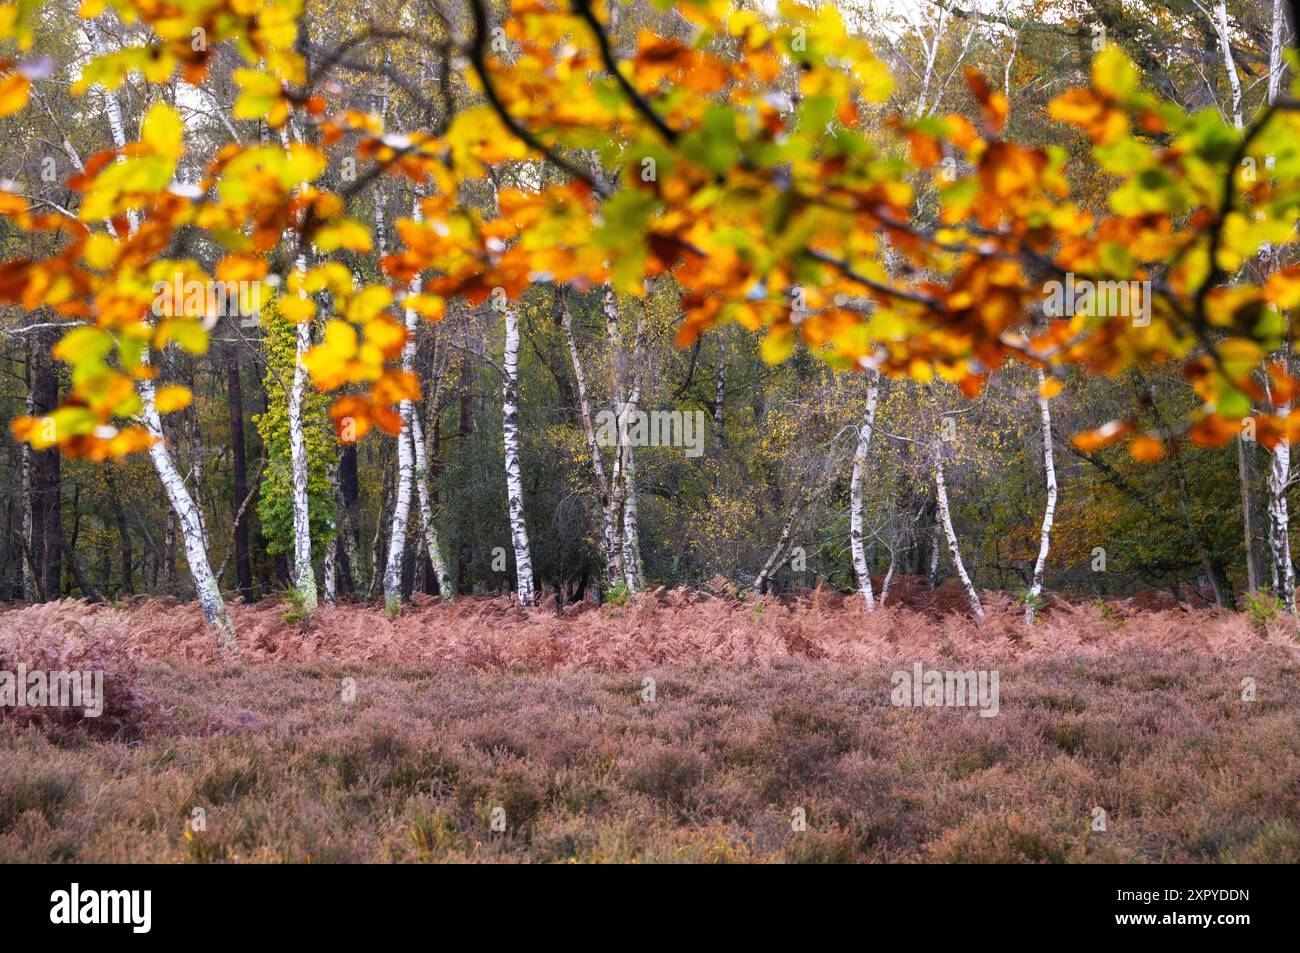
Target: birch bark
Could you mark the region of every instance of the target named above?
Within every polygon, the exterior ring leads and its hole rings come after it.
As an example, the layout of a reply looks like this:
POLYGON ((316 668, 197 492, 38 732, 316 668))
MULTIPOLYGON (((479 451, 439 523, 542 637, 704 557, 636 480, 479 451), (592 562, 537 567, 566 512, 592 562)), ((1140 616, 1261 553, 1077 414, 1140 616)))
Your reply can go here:
POLYGON ((939 518, 955 568, 966 592, 973 613, 978 624, 982 624, 984 617, 982 605, 978 594, 967 572, 960 552, 958 540, 951 517, 944 469, 941 440, 935 438, 932 447, 936 500, 939 518))
POLYGON ((867 404, 863 420, 859 428, 857 446, 855 451, 851 482, 850 540, 854 570, 867 612, 874 612, 876 607, 868 565, 865 553, 863 523, 864 498, 863 487, 874 428, 879 396, 879 381, 875 372, 869 372, 867 404))
MULTIPOLYGON (((311 346, 311 321, 303 321, 296 326, 296 347, 294 375, 287 407, 290 445, 293 540, 294 544, 294 586, 301 602, 302 611, 309 616, 317 609, 317 592, 312 559, 308 487, 308 458, 302 412, 308 374, 304 359, 311 346)), ((305 256, 301 254, 296 259, 296 268, 301 272, 306 270, 305 256)))
POLYGON ((448 602, 452 601, 454 592, 452 579, 437 534, 427 480, 428 469, 426 444, 418 407, 413 406, 410 419, 410 439, 412 443, 414 460, 414 476, 423 533, 424 544, 437 578, 441 598, 448 602))
POLYGON ((1045 375, 1040 367, 1037 374, 1039 388, 1038 401, 1042 425, 1044 470, 1047 492, 1047 500, 1040 531, 1040 546, 1033 573, 1032 582, 1026 598, 1025 623, 1033 624, 1036 602, 1042 592, 1046 561, 1050 550, 1050 538, 1053 525, 1058 492, 1054 458, 1049 399, 1044 394, 1045 375))
POLYGON ((624 577, 622 550, 610 495, 610 488, 600 448, 595 435, 585 373, 573 333, 571 315, 566 302, 561 302, 561 318, 576 381, 580 414, 590 457, 599 505, 601 509, 603 532, 602 541, 606 567, 607 585, 624 577))
MULTIPOLYGON (((404 399, 399 406, 402 423, 397 442, 397 482, 384 577, 385 608, 391 616, 398 614, 401 608, 401 578, 410 508, 412 483, 414 479, 414 460, 413 447, 410 437, 413 403, 404 399)), ((410 374, 414 372, 418 314, 409 308, 404 311, 407 337, 402 354, 402 369, 410 374)), ((411 283, 411 293, 419 294, 422 287, 422 276, 417 274, 411 283)), ((420 216, 418 199, 412 216, 418 220, 420 216)))
POLYGON ((509 519, 516 566, 517 597, 521 606, 534 604, 536 599, 529 540, 525 519, 520 461, 520 443, 518 417, 518 366, 519 334, 516 311, 512 305, 508 305, 505 312, 505 340, 503 358, 503 435, 509 519))

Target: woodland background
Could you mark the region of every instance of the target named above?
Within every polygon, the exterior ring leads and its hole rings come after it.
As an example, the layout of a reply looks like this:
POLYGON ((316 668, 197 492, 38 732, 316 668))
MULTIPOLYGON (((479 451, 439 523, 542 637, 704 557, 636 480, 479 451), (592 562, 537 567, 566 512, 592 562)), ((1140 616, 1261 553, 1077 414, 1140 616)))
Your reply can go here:
MULTIPOLYGON (((611 334, 599 291, 567 295, 571 339, 555 287, 538 284, 517 306, 520 473, 534 569, 544 595, 604 597, 644 585, 699 586, 721 576, 737 587, 855 589, 849 527, 854 453, 869 386, 863 374, 834 372, 799 347, 784 364, 769 365, 755 336, 737 325, 714 329, 692 348, 675 347, 677 291, 664 283, 646 301, 620 300, 619 336, 611 334), (594 412, 615 406, 630 376, 642 387, 641 407, 705 412, 706 453, 690 459, 678 448, 634 448, 625 488, 636 506, 631 541, 644 573, 617 580, 603 569, 600 504, 579 410, 584 391, 594 412)), ((839 3, 888 64, 897 84, 891 105, 906 115, 975 110, 961 72, 968 65, 1001 80, 1010 103, 1009 135, 1081 150, 1082 140, 1046 116, 1049 99, 1086 79, 1098 35, 1122 47, 1142 70, 1144 82, 1182 106, 1253 115, 1267 100, 1277 22, 1284 42, 1291 32, 1281 4, 1259 0, 1073 0, 974 7, 959 0, 920 0, 913 4, 839 3)), ((1244 594, 1271 586, 1265 450, 1246 440, 1213 450, 1186 444, 1154 462, 1137 462, 1122 448, 1081 452, 1069 435, 1133 413, 1148 427, 1182 417, 1196 400, 1173 365, 1106 379, 1068 370, 1050 409, 1059 493, 1045 582, 1048 592, 1115 595, 1160 588, 1179 600, 1237 605, 1244 594)), ((1045 501, 1043 427, 1034 370, 1016 364, 996 372, 982 395, 970 401, 945 384, 885 379, 863 486, 865 557, 877 581, 889 571, 937 584, 954 571, 938 533, 929 440, 942 429, 954 528, 975 586, 1021 594, 1031 586, 1045 501)), ((286 395, 294 364, 294 330, 268 306, 253 327, 218 324, 207 354, 163 351, 161 377, 190 386, 195 402, 165 418, 165 439, 207 525, 209 557, 224 589, 252 600, 291 586, 293 547, 286 395)), ((0 441, 0 600, 119 599, 138 594, 193 595, 177 523, 146 453, 102 464, 29 449, 8 436, 0 441)), ((429 507, 456 593, 500 593, 515 587, 515 568, 503 464, 502 315, 485 306, 453 309, 439 324, 419 324, 414 365, 427 385, 419 407, 429 507)), ((325 394, 305 400, 313 558, 325 599, 375 601, 382 592, 396 486, 396 441, 380 434, 346 447, 335 439, 325 394)), ((99 88, 76 98, 57 83, 41 83, 30 108, 0 120, 0 172, 35 204, 64 210, 79 197, 61 183, 79 160, 113 144, 99 88)), ((67 387, 66 369, 49 354, 60 333, 43 315, 8 307, 0 317, 0 418, 51 411, 67 387)), ((382 112, 394 128, 416 124, 422 105, 407 83, 428 68, 395 45, 383 61, 338 71, 336 94, 358 109, 382 112)), ((234 57, 221 51, 200 96, 172 89, 175 106, 212 146, 267 136, 263 123, 232 118, 234 57)), ((304 14, 308 58, 332 48, 359 22, 384 19, 386 4, 312 1, 304 14)), ((403 595, 441 591, 414 502, 401 561, 403 595)), ((83 56, 74 3, 55 3, 38 28, 37 48, 64 63, 83 56)), ((390 176, 353 198, 355 216, 383 225, 409 213, 412 197, 390 176)), ((614 38, 629 42, 653 8, 639 2, 620 7, 614 38)), ((129 128, 137 128, 147 97, 129 78, 116 94, 129 128)), ((0 235, 5 258, 46 239, 6 229, 0 235)), ((377 276, 377 253, 348 260, 356 275, 377 276)), ((323 183, 338 188, 348 171, 334 166, 323 183)))

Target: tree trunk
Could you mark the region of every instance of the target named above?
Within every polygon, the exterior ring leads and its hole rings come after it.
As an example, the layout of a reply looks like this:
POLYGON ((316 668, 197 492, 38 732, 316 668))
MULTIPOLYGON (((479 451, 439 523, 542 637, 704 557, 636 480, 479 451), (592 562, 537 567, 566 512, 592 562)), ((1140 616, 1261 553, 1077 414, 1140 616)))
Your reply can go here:
POLYGON ((1256 475, 1256 462, 1254 456, 1254 443, 1240 434, 1236 440, 1237 448, 1239 488, 1241 498, 1243 529, 1247 575, 1247 591, 1252 594, 1257 593, 1262 582, 1258 553, 1255 517, 1256 513, 1254 486, 1256 475))
POLYGON ((443 601, 451 602, 453 596, 453 582, 438 538, 428 483, 428 471, 427 452, 422 424, 418 407, 412 406, 410 436, 414 454, 414 476, 423 533, 424 546, 443 601))
MULTIPOLYGON (((397 440, 397 486, 384 579, 385 608, 391 616, 400 613, 402 598, 402 571, 410 509, 412 483, 414 478, 414 458, 410 434, 412 425, 413 403, 404 399, 400 404, 401 428, 397 440)), ((405 309, 405 322, 407 337, 402 354, 402 369, 408 373, 414 372, 418 315, 413 309, 405 309)), ((422 287, 422 276, 417 274, 411 282, 411 292, 418 295, 422 287)), ((419 207, 417 199, 414 214, 419 219, 419 207)))
POLYGON ((783 562, 794 530, 805 504, 805 495, 801 492, 797 492, 783 525, 776 545, 755 580, 752 589, 755 593, 761 594, 765 593, 773 575, 783 562))
POLYGON ((715 381, 714 422, 717 446, 724 442, 725 404, 725 367, 724 354, 721 339, 719 343, 715 381))
MULTIPOLYGON (((33 534, 33 452, 28 441, 22 441, 20 446, 21 484, 21 547, 24 555, 19 572, 21 587, 21 598, 25 601, 37 601, 39 586, 36 580, 37 569, 34 557, 33 534)), ((29 337, 26 342, 24 373, 26 389, 25 408, 27 417, 35 417, 35 407, 33 395, 33 373, 37 350, 44 345, 29 337)))
POLYGON ((133 569, 133 546, 126 517, 113 468, 113 464, 107 462, 102 466, 110 504, 117 527, 122 553, 122 589, 125 594, 134 594, 133 569))
POLYGON ((365 591, 366 580, 361 558, 361 530, 358 510, 359 484, 356 443, 347 443, 342 448, 339 460, 339 489, 344 522, 343 532, 354 595, 360 598, 365 591))
MULTIPOLYGON (((57 448, 31 452, 31 546, 35 559, 38 588, 45 599, 59 599, 62 588, 62 562, 63 550, 61 457, 57 448)), ((51 349, 57 339, 57 328, 40 333, 34 342, 31 391, 33 412, 39 417, 53 412, 59 405, 59 381, 57 364, 51 354, 51 349)))
POLYGON ((1044 396, 1045 374, 1040 368, 1037 374, 1039 388, 1038 399, 1043 431, 1043 453, 1047 500, 1040 532, 1040 546, 1033 573, 1032 582, 1026 597, 1025 623, 1033 624, 1036 602, 1042 591, 1046 562, 1050 549, 1050 538, 1053 525, 1058 490, 1054 462, 1051 414, 1048 396, 1044 396))
POLYGON ((601 509, 603 528, 602 540, 605 563, 607 585, 624 577, 622 549, 602 454, 595 435, 585 374, 575 340, 570 313, 566 302, 561 301, 562 323, 575 375, 580 416, 591 460, 598 502, 601 509))
MULTIPOLYGON (((1290 447, 1283 439, 1273 449, 1268 483, 1270 498, 1269 504, 1275 584, 1276 590, 1290 613, 1296 613, 1295 577, 1289 544, 1289 516, 1286 490, 1290 472, 1290 447)), ((1289 408, 1279 408, 1279 415, 1289 414, 1289 408)))
MULTIPOLYGON (((1269 498, 1268 505, 1271 577, 1274 591, 1282 600, 1288 612, 1296 614, 1295 577, 1289 542, 1289 506, 1287 496, 1291 465, 1289 441, 1282 437, 1272 449, 1267 483, 1269 498)), ((1275 356, 1289 374, 1290 346, 1284 346, 1275 356)), ((1277 415, 1285 420, 1293 409, 1290 403, 1276 409, 1277 415)))
POLYGON ((939 579, 939 565, 941 556, 942 536, 941 518, 936 506, 935 519, 930 533, 929 558, 927 576, 927 585, 930 590, 937 590, 939 579))
POLYGON ((338 603, 337 591, 338 585, 338 556, 340 541, 337 529, 340 493, 338 486, 338 467, 337 462, 330 468, 329 479, 334 509, 329 519, 324 549, 322 571, 322 594, 328 606, 336 607, 338 603))
POLYGON ((868 381, 867 405, 863 421, 859 428, 857 447, 855 451, 851 482, 850 539, 854 570, 867 612, 874 612, 876 607, 863 539, 864 533, 864 498, 863 490, 879 397, 879 382, 875 371, 870 371, 868 381))
POLYGON ((253 594, 248 532, 248 519, 244 503, 248 494, 247 457, 243 413, 242 384, 237 352, 232 348, 228 348, 226 354, 227 390, 232 456, 232 502, 235 519, 233 531, 235 564, 238 591, 245 602, 252 602, 253 594))
MULTIPOLYGON (((639 541, 639 510, 636 479, 634 451, 630 441, 624 439, 622 451, 623 455, 622 476, 624 488, 623 501, 623 555, 624 574, 630 592, 639 592, 645 587, 644 572, 639 541)), ((640 384, 639 379, 625 407, 628 418, 637 412, 640 398, 640 384)), ((620 431, 624 431, 626 427, 620 427, 620 431)))
MULTIPOLYGON (((293 583, 301 603, 301 611, 309 617, 317 608, 317 592, 312 557, 308 484, 309 465, 302 414, 303 405, 308 379, 305 357, 311 346, 311 321, 299 322, 296 328, 296 347, 294 377, 288 400, 288 424, 290 443, 293 541, 294 547, 293 583)), ((305 256, 299 255, 295 265, 300 272, 306 270, 305 256)))
POLYGON ((148 378, 137 381, 137 390, 142 400, 144 425, 154 439, 149 452, 168 499, 180 525, 187 561, 201 608, 210 627, 216 630, 219 647, 229 650, 235 648, 235 632, 203 544, 203 526, 197 506, 185 486, 164 443, 161 420, 154 401, 155 387, 153 380, 148 378))
MULTIPOLYGON (((154 440, 149 452, 172 510, 181 526, 186 553, 198 600, 209 626, 215 629, 220 649, 235 648, 235 631, 208 559, 204 542, 204 524, 201 513, 187 490, 164 442, 161 420, 154 401, 155 385, 152 379, 142 378, 137 383, 137 392, 142 399, 142 422, 154 440)), ((120 151, 126 146, 125 129, 117 97, 113 92, 101 87, 113 142, 120 151)), ((97 21, 86 25, 86 34, 95 52, 101 54, 107 51, 103 33, 97 21)), ((134 233, 138 224, 138 213, 129 210, 127 217, 129 230, 134 233)), ((115 231, 111 221, 108 229, 115 231)))
POLYGON ((981 601, 963 562, 951 516, 946 486, 942 452, 942 441, 936 438, 932 445, 936 498, 939 520, 946 538, 951 558, 968 597, 972 611, 978 624, 982 624, 984 617, 981 601))
POLYGON ((625 584, 631 593, 639 591, 643 586, 638 530, 638 509, 634 453, 629 443, 627 429, 639 401, 639 386, 630 384, 628 364, 629 360, 622 336, 616 297, 612 287, 605 287, 602 301, 614 368, 614 411, 617 423, 617 437, 612 489, 612 505, 615 518, 622 526, 622 559, 625 584))
POLYGON ((1226 0, 1217 0, 1214 10, 1214 24, 1218 37, 1226 74, 1228 78, 1231 92, 1231 114, 1234 125, 1239 130, 1243 128, 1243 118, 1241 109, 1242 91, 1231 47, 1231 35, 1227 19, 1226 0))
POLYGON ((1273 5, 1270 44, 1268 99, 1269 104, 1277 102, 1281 91, 1284 68, 1283 58, 1285 23, 1284 4, 1283 0, 1274 0, 1273 5))
POLYGON ((520 443, 518 417, 518 365, 519 333, 514 306, 508 306, 505 313, 505 341, 503 361, 503 436, 509 517, 516 564, 517 594, 520 605, 533 605, 536 599, 529 541, 525 520, 520 459, 520 443))

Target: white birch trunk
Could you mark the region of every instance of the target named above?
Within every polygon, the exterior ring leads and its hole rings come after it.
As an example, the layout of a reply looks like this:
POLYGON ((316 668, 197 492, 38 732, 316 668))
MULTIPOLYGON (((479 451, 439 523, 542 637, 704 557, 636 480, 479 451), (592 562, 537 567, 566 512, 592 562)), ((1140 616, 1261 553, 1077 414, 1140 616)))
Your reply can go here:
POLYGON ((1241 109, 1242 91, 1238 74, 1231 48, 1231 36, 1227 19, 1226 0, 1217 0, 1214 10, 1214 23, 1231 92, 1231 107, 1233 123, 1238 130, 1243 129, 1243 118, 1241 109))
POLYGON ((219 588, 218 581, 213 573, 203 543, 202 522, 197 505, 189 493, 163 441, 162 424, 155 402, 155 384, 150 378, 137 381, 137 389, 143 405, 142 413, 143 423, 154 440, 149 452, 170 504, 179 522, 188 565, 199 602, 208 625, 216 630, 219 647, 229 650, 235 648, 235 631, 219 588))
MULTIPOLYGON (((1273 552, 1272 559, 1278 592, 1290 614, 1296 613, 1295 578, 1289 543, 1289 515, 1286 489, 1290 474, 1290 451, 1288 441, 1280 440, 1273 450, 1268 481, 1269 495, 1269 509, 1273 552)), ((1278 410, 1280 416, 1290 412, 1289 406, 1278 410)))
MULTIPOLYGON (((210 564, 204 543, 204 526, 201 512, 186 488, 163 439, 162 425, 155 401, 155 383, 148 379, 140 379, 135 385, 142 402, 142 420, 155 441, 148 452, 182 532, 187 561, 200 605, 209 626, 215 630, 219 647, 225 650, 235 649, 235 630, 210 564)), ((126 143, 125 126, 116 93, 100 87, 115 148, 123 149, 126 143)), ((106 45, 98 22, 86 24, 86 35, 96 55, 106 53, 106 45)), ((139 214, 131 210, 128 214, 129 229, 134 233, 139 223, 139 214)))
POLYGON ((863 489, 878 403, 879 389, 878 377, 874 371, 870 373, 868 388, 867 405, 863 421, 859 428, 857 447, 855 451, 851 482, 850 539, 853 564, 858 584, 867 612, 874 612, 876 607, 864 545, 864 499, 863 489))
POLYGON ((607 583, 611 584, 624 576, 622 551, 610 495, 610 489, 602 454, 595 435, 585 374, 573 332, 571 316, 566 303, 562 303, 562 322, 575 375, 581 419, 592 464, 593 473, 603 522, 603 535, 602 539, 607 583))
MULTIPOLYGON (((1268 505, 1271 576, 1275 593, 1281 598, 1288 612, 1296 614, 1295 577, 1289 542, 1289 507, 1287 496, 1291 465, 1289 441, 1283 437, 1272 449, 1267 485, 1269 497, 1268 505)), ((1284 346, 1275 356, 1289 369, 1290 346, 1284 346)), ((1276 414, 1285 420, 1293 408, 1288 404, 1277 408, 1276 414)))
POLYGON ((978 594, 964 566, 951 516, 947 492, 941 445, 941 441, 937 437, 933 444, 933 459, 938 515, 955 568, 966 592, 974 615, 978 624, 982 624, 984 617, 983 609, 978 594))
POLYGON ((1042 393, 1046 378, 1041 368, 1036 372, 1039 387, 1038 398, 1043 434, 1043 454, 1047 495, 1047 500, 1040 531, 1040 546, 1033 573, 1031 585, 1026 597, 1025 622, 1030 625, 1034 622, 1035 604, 1042 591, 1046 562, 1050 549, 1050 538, 1053 525, 1058 491, 1054 460, 1049 399, 1042 393))
MULTIPOLYGON (((401 608, 401 577, 410 508, 412 483, 414 479, 414 451, 410 437, 413 408, 412 401, 404 400, 398 405, 402 422, 397 441, 397 485, 384 578, 385 608, 390 615, 397 615, 401 608)), ((411 374, 414 370, 418 316, 415 311, 409 308, 404 311, 407 337, 402 354, 402 369, 411 374)), ((422 287, 422 276, 417 274, 411 283, 411 292, 418 295, 422 287)), ((413 216, 418 220, 421 213, 417 199, 413 216)))
POLYGON ((1280 94, 1284 69, 1283 56, 1283 38, 1285 27, 1284 0, 1274 0, 1273 7, 1273 17, 1270 44, 1270 58, 1268 92, 1268 100, 1270 104, 1277 102, 1280 94))
MULTIPOLYGON (((639 542, 639 522, 634 453, 631 443, 625 439, 623 449, 623 462, 622 473, 625 491, 623 501, 623 554, 624 575, 630 592, 640 592, 644 587, 644 573, 639 542)), ((640 399, 640 381, 637 382, 625 408, 628 419, 637 412, 640 399)), ((620 427, 622 433, 626 427, 620 427)))
POLYGON ((516 313, 513 306, 508 306, 505 312, 505 339, 503 359, 503 438, 509 518, 516 565, 517 597, 521 606, 534 604, 536 599, 529 541, 525 520, 520 454, 520 443, 518 417, 518 367, 519 333, 516 313))
MULTIPOLYGON (((305 357, 311 346, 311 321, 303 321, 296 326, 296 347, 294 376, 287 406, 290 444, 292 520, 294 551, 294 585, 305 614, 309 616, 317 609, 317 592, 312 559, 308 486, 308 457, 302 415, 302 409, 308 378, 305 357)), ((299 254, 295 265, 300 272, 306 270, 305 256, 299 254)))
POLYGON ((784 522, 777 543, 756 578, 752 588, 753 593, 760 594, 764 592, 772 577, 783 562, 789 543, 805 502, 803 494, 799 493, 795 498, 784 522))
POLYGON ((441 598, 448 602, 452 601, 454 593, 452 579, 438 539, 427 480, 428 464, 423 429, 418 407, 412 406, 410 436, 414 454, 414 476, 423 533, 424 545, 437 578, 441 598))
POLYGON ((891 549, 890 562, 882 582, 881 590, 879 600, 879 607, 883 608, 885 606, 896 565, 896 550, 891 549))
POLYGON ((939 518, 937 516, 931 532, 931 549, 927 580, 928 586, 931 590, 936 589, 938 584, 938 573, 940 560, 942 540, 942 530, 939 518))
POLYGON ((630 592, 640 591, 644 584, 638 533, 638 509, 634 454, 628 438, 628 426, 639 402, 639 385, 629 385, 628 356, 623 342, 615 293, 611 287, 606 287, 602 303, 614 366, 614 410, 617 423, 617 443, 613 480, 613 507, 616 520, 621 521, 622 534, 621 545, 624 583, 630 592))

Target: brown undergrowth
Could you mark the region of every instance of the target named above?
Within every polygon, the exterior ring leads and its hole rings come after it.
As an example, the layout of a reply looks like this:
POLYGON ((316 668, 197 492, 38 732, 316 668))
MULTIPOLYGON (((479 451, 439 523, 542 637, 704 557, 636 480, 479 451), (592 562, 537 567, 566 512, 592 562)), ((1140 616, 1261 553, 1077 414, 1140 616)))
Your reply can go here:
POLYGON ((521 613, 502 600, 465 599, 451 606, 419 605, 392 621, 375 609, 324 610, 309 628, 283 622, 284 605, 236 606, 242 656, 216 659, 196 608, 156 600, 121 608, 64 603, 0 611, 0 657, 5 664, 48 647, 58 662, 114 665, 139 705, 110 730, 0 718, 0 861, 769 861, 1300 862, 1300 662, 1292 635, 1280 622, 1260 629, 1234 613, 1145 608, 1129 603, 1057 605, 1026 630, 1015 605, 991 597, 987 624, 977 629, 943 603, 895 608, 867 618, 854 602, 821 592, 804 601, 742 600, 723 594, 659 592, 617 607, 521 613), (891 705, 891 671, 915 661, 938 668, 997 668, 1001 679, 1000 714, 987 719, 968 709, 906 709, 891 705), (186 828, 195 808, 202 808, 205 830, 186 828), (1254 701, 1242 698, 1242 679, 1256 682, 1254 701), (1106 812, 1106 831, 1092 829, 1098 807, 1106 812))

